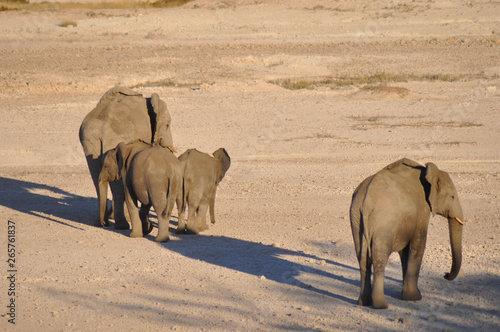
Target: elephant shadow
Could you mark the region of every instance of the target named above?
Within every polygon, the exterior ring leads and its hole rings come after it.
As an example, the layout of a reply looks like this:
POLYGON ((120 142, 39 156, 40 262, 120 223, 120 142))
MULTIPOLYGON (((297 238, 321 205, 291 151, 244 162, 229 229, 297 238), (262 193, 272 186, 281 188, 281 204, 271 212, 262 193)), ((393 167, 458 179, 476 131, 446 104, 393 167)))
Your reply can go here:
POLYGON ((82 228, 70 224, 64 221, 71 221, 83 224, 88 224, 88 211, 95 208, 96 203, 94 198, 79 196, 53 186, 4 177, 0 177, 0 205, 15 211, 42 218, 76 229, 83 230, 82 228))
POLYGON ((167 249, 189 258, 203 261, 208 263, 273 281, 297 287, 331 297, 352 304, 356 301, 339 294, 335 294, 325 289, 301 281, 301 274, 313 274, 317 276, 327 278, 332 281, 345 283, 352 286, 358 286, 358 281, 347 278, 327 271, 288 260, 287 257, 292 257, 295 261, 297 257, 311 260, 324 261, 328 264, 332 265, 341 272, 357 270, 353 267, 301 252, 244 240, 222 236, 209 236, 200 235, 196 236, 181 236, 180 240, 172 241, 164 245, 167 249))

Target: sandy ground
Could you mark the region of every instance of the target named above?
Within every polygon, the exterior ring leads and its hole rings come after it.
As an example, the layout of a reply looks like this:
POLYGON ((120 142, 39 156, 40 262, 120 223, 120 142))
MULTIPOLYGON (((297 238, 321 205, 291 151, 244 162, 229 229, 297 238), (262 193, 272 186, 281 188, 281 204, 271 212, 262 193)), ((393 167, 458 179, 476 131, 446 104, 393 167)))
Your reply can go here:
MULTIPOLYGON (((500 207, 497 200, 500 194, 500 4, 490 1, 374 1, 365 6, 362 1, 221 1, 197 0, 179 8, 115 10, 77 9, 0 12, 0 141, 1 329, 22 331, 181 330, 406 330, 417 331, 500 330, 500 207), (78 139, 79 124, 105 91, 116 85, 133 87, 147 96, 156 91, 169 104, 175 146, 179 152, 192 147, 208 153, 225 146, 233 162, 219 189, 216 204, 217 223, 200 236, 171 236, 171 241, 160 245, 153 241, 156 230, 145 239, 130 239, 127 231, 93 227, 97 217, 97 200, 78 139), (446 219, 432 218, 419 284, 424 298, 417 302, 400 301, 401 271, 397 255, 392 255, 386 270, 386 293, 390 307, 383 311, 356 306, 360 277, 347 214, 353 189, 366 177, 403 156, 422 163, 432 161, 450 174, 459 192, 466 218, 462 271, 452 283, 442 278, 452 265, 446 219), (353 79, 354 85, 313 85, 309 89, 289 90, 270 82, 280 79, 318 81, 341 77, 353 79), (401 74, 409 80, 366 85, 364 79, 376 74, 393 78, 401 74), (15 237, 15 265, 8 266, 8 222, 15 237), (11 297, 15 300, 15 325, 8 323, 11 297), (13 268, 15 297, 8 295, 13 268), (76 26, 61 27, 66 20, 76 22, 76 26)), ((176 213, 171 220, 172 231, 176 223, 176 213)))

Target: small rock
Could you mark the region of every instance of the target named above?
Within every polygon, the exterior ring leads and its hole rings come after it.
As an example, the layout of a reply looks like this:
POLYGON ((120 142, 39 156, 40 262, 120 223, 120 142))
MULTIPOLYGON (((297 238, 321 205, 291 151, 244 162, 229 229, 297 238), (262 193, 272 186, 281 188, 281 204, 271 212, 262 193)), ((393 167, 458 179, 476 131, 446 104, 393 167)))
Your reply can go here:
POLYGON ((410 318, 408 317, 398 317, 394 320, 396 323, 403 324, 410 324, 411 322, 410 318))

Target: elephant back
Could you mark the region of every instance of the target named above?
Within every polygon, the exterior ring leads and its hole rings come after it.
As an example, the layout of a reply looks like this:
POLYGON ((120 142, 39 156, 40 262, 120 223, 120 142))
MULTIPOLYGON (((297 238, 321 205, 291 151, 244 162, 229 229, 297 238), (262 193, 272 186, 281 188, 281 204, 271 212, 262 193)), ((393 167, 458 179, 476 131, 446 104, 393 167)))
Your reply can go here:
POLYGON ((112 100, 117 99, 121 100, 123 97, 128 96, 137 96, 144 97, 139 93, 125 87, 114 87, 107 91, 101 98, 97 104, 97 106, 107 103, 112 100))
POLYGON ((152 137, 151 130, 151 125, 145 98, 140 94, 126 88, 120 87, 115 87, 106 92, 94 109, 85 117, 80 128, 79 136, 86 156, 92 156, 92 158, 98 158, 109 150, 116 147, 119 142, 128 142, 137 139, 150 142, 152 137))

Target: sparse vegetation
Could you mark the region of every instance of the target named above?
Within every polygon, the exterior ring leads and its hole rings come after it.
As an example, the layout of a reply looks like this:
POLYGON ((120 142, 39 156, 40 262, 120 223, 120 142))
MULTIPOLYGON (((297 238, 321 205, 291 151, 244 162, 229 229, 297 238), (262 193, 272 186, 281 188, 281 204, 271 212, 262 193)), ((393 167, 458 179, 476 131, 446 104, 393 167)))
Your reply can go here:
POLYGON ((75 27, 77 26, 77 22, 75 21, 65 21, 60 24, 61 27, 75 27))
POLYGON ((390 129, 399 128, 463 128, 480 127, 484 125, 468 121, 421 121, 422 116, 402 116, 374 115, 372 116, 351 116, 349 118, 359 123, 350 126, 354 129, 361 130, 366 130, 374 128, 392 128, 390 129))
POLYGON ((284 64, 284 61, 282 60, 274 62, 273 62, 267 65, 267 67, 274 67, 279 66, 284 64))
POLYGON ((338 137, 334 135, 330 134, 320 133, 316 133, 315 135, 311 135, 296 137, 284 139, 281 141, 288 142, 299 140, 316 139, 338 139, 338 137))
POLYGON ((312 89, 320 87, 329 87, 332 89, 348 86, 359 86, 364 87, 367 89, 374 89, 374 85, 382 86, 391 83, 415 81, 429 81, 452 82, 463 80, 479 78, 483 77, 484 75, 467 76, 461 75, 437 74, 425 74, 421 75, 415 74, 391 74, 383 72, 370 75, 362 76, 343 76, 326 78, 318 80, 308 80, 302 79, 294 80, 289 78, 285 79, 280 79, 268 81, 268 83, 274 84, 290 90, 308 89, 312 89))
POLYGON ((194 88, 198 88, 203 84, 208 84, 210 85, 214 83, 203 82, 183 83, 175 82, 174 80, 168 79, 162 79, 164 80, 153 81, 149 81, 131 86, 128 88, 135 89, 133 88, 155 87, 182 87, 194 89, 194 88))
POLYGON ((87 3, 77 2, 49 2, 31 3, 27 0, 0 0, 1 10, 30 9, 119 9, 142 8, 164 8, 181 6, 194 0, 161 0, 141 2, 138 0, 125 0, 113 2, 91 2, 87 3))

